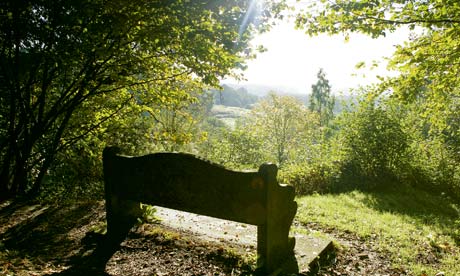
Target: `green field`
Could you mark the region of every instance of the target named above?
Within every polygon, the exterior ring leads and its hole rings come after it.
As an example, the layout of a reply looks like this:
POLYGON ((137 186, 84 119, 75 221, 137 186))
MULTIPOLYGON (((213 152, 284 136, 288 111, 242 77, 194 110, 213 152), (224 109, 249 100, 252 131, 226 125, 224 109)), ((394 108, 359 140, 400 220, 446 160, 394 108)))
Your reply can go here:
POLYGON ((218 119, 219 119, 225 123, 225 125, 231 128, 234 128, 236 120, 245 116, 250 112, 250 111, 251 110, 238 107, 234 107, 221 105, 214 105, 211 110, 211 115, 218 119))

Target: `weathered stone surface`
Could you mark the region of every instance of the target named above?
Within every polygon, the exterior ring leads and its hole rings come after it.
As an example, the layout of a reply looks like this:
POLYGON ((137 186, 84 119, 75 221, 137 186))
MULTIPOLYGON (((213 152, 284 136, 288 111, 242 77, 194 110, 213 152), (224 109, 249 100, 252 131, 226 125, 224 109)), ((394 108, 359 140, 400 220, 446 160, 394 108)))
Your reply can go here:
POLYGON ((294 238, 289 238, 289 230, 298 206, 294 200, 294 190, 292 186, 279 185, 276 179, 277 171, 276 165, 266 164, 262 165, 258 172, 240 172, 232 171, 189 154, 179 153, 158 153, 137 157, 130 157, 119 155, 117 148, 105 148, 104 153, 104 170, 108 231, 108 235, 118 242, 122 239, 140 214, 139 203, 145 203, 249 224, 258 225, 258 238, 257 245, 259 270, 263 273, 282 271, 289 273, 298 271, 293 251, 295 243, 294 238))
POLYGON ((295 253, 299 268, 299 271, 303 272, 307 272, 321 265, 321 263, 327 262, 328 254, 333 253, 334 249, 331 239, 322 237, 309 236, 300 234, 295 235, 296 240, 295 253))

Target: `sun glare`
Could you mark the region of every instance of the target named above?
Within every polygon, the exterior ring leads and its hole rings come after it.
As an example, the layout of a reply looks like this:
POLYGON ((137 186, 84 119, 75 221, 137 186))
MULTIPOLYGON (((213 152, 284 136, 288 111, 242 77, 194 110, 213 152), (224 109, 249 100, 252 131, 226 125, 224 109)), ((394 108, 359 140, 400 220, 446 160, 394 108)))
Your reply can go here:
MULTIPOLYGON (((297 93, 308 93, 315 80, 316 74, 320 68, 324 69, 335 93, 340 92, 346 92, 351 88, 370 84, 377 81, 377 76, 386 76, 392 73, 386 70, 386 57, 390 57, 395 49, 394 46, 401 43, 408 38, 408 30, 400 30, 383 38, 375 39, 360 34, 351 34, 350 39, 347 43, 344 37, 339 35, 334 36, 322 35, 315 37, 310 37, 301 31, 294 28, 293 22, 286 21, 279 24, 270 31, 254 38, 252 45, 263 45, 268 51, 258 54, 256 59, 247 61, 248 67, 244 74, 247 81, 238 84, 252 84, 285 87, 290 87, 297 93), (366 61, 366 66, 362 69, 356 69, 356 64, 366 61), (371 70, 370 65, 375 62, 381 64, 371 70)), ((251 1, 251 6, 246 15, 242 26, 247 25, 252 13, 257 7, 257 1, 251 1)), ((230 79, 225 82, 235 82, 230 79)))
POLYGON ((241 24, 239 27, 239 36, 240 36, 245 32, 249 25, 259 14, 261 9, 259 0, 250 0, 248 8, 241 24))

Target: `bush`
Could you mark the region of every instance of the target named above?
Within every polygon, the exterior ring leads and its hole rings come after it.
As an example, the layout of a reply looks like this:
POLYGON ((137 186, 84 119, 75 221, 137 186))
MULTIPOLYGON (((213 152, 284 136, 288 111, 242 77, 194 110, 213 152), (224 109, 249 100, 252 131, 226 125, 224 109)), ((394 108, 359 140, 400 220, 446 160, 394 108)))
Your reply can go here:
POLYGON ((333 164, 319 163, 303 163, 299 164, 289 164, 282 168, 279 173, 279 182, 294 186, 297 195, 303 195, 317 193, 323 193, 330 192, 340 175, 339 167, 333 164))
POLYGON ((350 112, 344 114, 340 122, 341 126, 340 133, 343 150, 343 179, 347 184, 354 183, 359 188, 372 188, 394 182, 402 176, 403 172, 407 169, 408 150, 408 139, 407 135, 402 128, 398 118, 382 107, 377 107, 372 103, 362 103, 357 110, 350 112))
POLYGON ((430 139, 432 140, 424 139, 419 139, 413 141, 411 150, 414 157, 411 161, 411 170, 408 170, 407 175, 407 181, 409 182, 415 187, 434 193, 444 193, 456 198, 460 198, 460 168, 456 159, 458 158, 456 153, 449 150, 440 139, 430 139))

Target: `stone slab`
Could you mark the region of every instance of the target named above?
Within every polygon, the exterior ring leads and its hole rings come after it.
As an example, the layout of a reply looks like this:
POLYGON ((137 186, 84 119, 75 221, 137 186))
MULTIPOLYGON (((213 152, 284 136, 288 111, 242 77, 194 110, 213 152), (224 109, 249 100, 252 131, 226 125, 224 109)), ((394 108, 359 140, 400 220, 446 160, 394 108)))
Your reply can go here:
MULTIPOLYGON (((255 248, 257 243, 257 227, 252 225, 246 224, 199 215, 191 213, 183 212, 161 207, 154 207, 157 209, 156 216, 160 219, 162 224, 175 229, 190 231, 197 235, 197 237, 205 240, 217 242, 228 242, 240 244, 247 248, 255 248)), ((296 233, 290 235, 296 237, 295 253, 300 272, 306 272, 327 254, 332 248, 332 241, 329 239, 296 233)))
POLYGON ((332 240, 318 237, 296 234, 295 236, 296 240, 295 253, 299 268, 299 272, 308 272, 311 268, 315 266, 320 262, 325 259, 328 253, 332 252, 333 248, 332 240))

